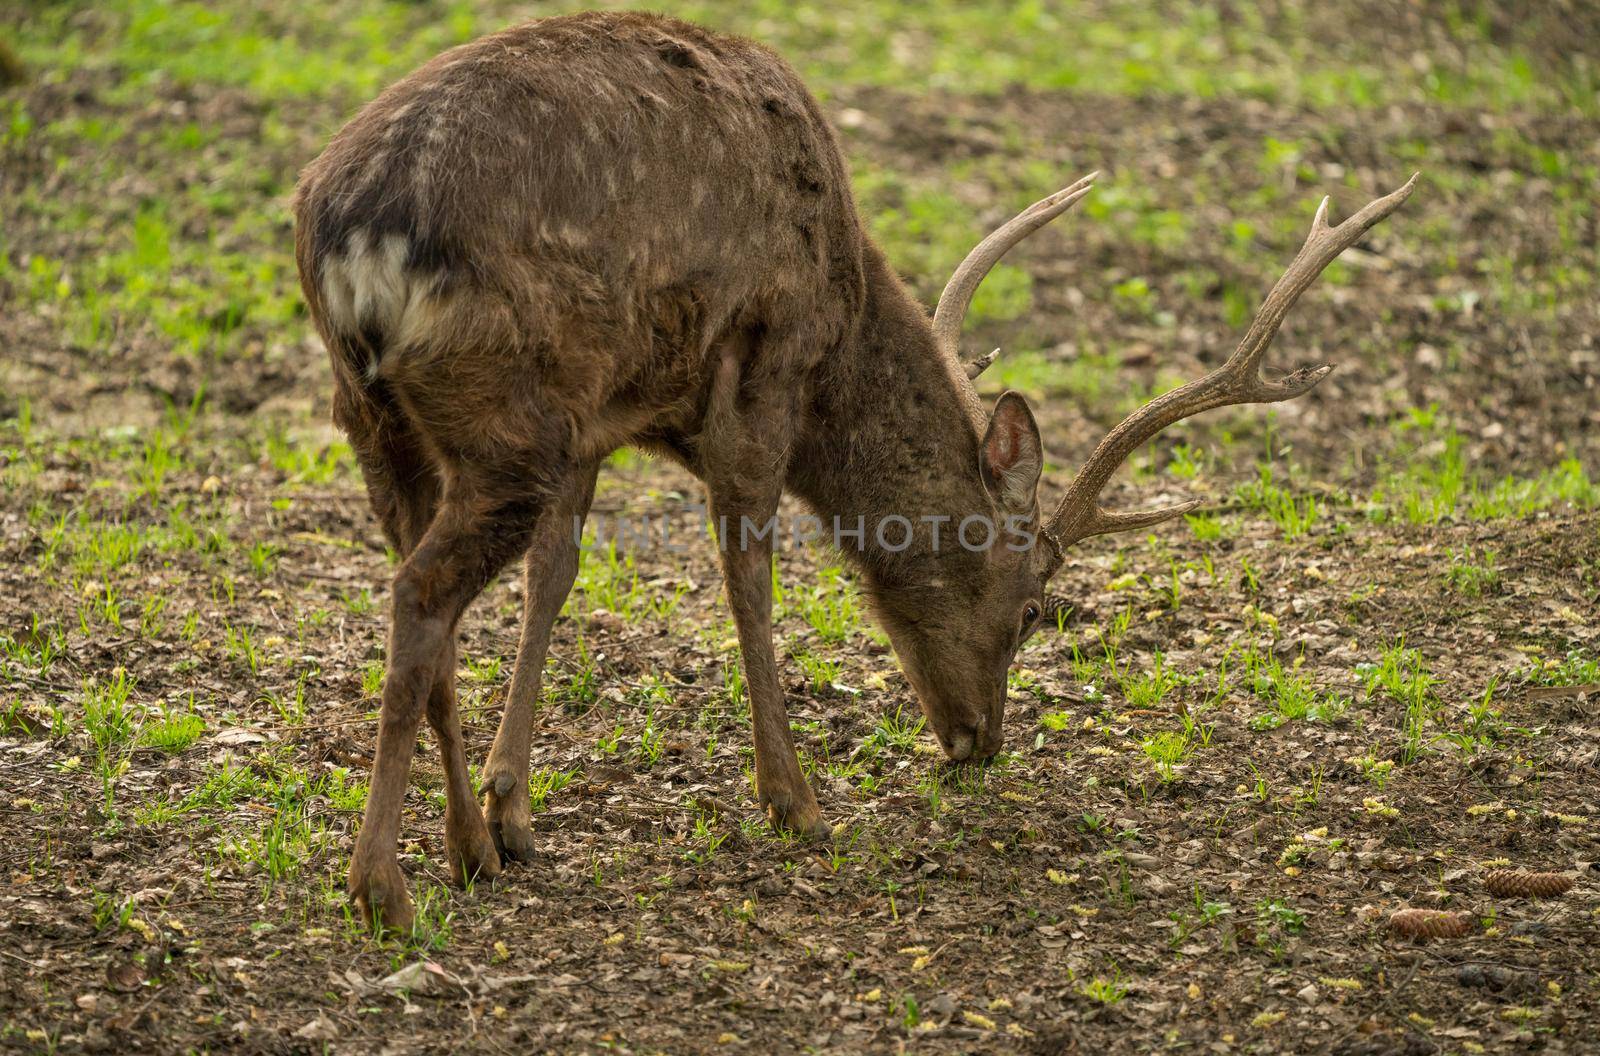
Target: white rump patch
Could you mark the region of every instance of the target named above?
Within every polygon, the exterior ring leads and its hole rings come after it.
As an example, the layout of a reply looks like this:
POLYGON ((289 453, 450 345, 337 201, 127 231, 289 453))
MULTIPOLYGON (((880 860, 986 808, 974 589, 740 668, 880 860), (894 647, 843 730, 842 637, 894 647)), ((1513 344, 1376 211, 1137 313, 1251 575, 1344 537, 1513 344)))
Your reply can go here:
MULTIPOLYGON (((385 346, 391 350, 416 344, 426 339, 438 317, 437 275, 418 275, 405 267, 410 247, 404 235, 391 234, 378 238, 363 230, 351 234, 347 251, 329 256, 322 265, 322 294, 328 322, 334 331, 353 336, 372 329, 383 335, 385 346)), ((376 377, 380 364, 376 357, 364 367, 368 381, 376 377)))

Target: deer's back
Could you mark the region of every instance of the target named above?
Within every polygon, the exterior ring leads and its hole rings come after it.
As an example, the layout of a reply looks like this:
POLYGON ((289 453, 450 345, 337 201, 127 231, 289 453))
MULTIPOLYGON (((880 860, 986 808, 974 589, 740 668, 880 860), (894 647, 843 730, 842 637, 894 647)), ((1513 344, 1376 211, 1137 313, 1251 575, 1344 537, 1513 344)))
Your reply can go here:
POLYGON ((597 407, 609 401, 684 402, 702 374, 707 347, 734 328, 812 330, 815 356, 824 356, 852 325, 861 300, 861 235, 838 149, 814 101, 789 66, 762 46, 651 15, 589 14, 531 22, 446 52, 385 92, 354 117, 303 175, 296 202, 298 255, 308 298, 325 336, 368 335, 372 360, 351 367, 376 374, 462 357, 497 360, 495 366, 597 407))

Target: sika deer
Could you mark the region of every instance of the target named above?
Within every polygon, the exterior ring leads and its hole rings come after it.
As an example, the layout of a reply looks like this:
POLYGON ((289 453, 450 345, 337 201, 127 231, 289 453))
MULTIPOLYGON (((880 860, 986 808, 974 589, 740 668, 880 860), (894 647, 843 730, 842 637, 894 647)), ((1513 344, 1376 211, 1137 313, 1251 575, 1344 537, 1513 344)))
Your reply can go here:
MULTIPOLYGON (((713 518, 765 524, 786 488, 830 523, 910 521, 910 544, 894 551, 867 535, 848 555, 943 748, 953 760, 987 757, 999 749, 1007 667, 1046 609, 1045 588, 1071 543, 1094 534, 1149 526, 1193 507, 1110 514, 1096 498, 1124 457, 1169 424, 1210 407, 1293 398, 1317 384, 1329 367, 1264 380, 1257 368, 1286 311, 1329 261, 1406 200, 1412 182, 1331 229, 1321 209, 1304 248, 1270 295, 1238 351, 1214 372, 1137 410, 1099 445, 1048 520, 1036 500, 1043 457, 1038 429, 1023 398, 1008 392, 986 413, 958 349, 962 318, 981 278, 1007 249, 1087 194, 1090 177, 1037 203, 986 239, 958 268, 931 321, 863 231, 836 142, 819 108, 790 67, 765 47, 666 18, 634 14, 585 14, 533 22, 445 52, 368 104, 304 172, 295 201, 297 258, 306 301, 333 360, 335 419, 350 436, 383 528, 404 559, 394 580, 386 678, 371 793, 350 868, 349 891, 363 914, 402 928, 412 913, 396 858, 397 829, 418 727, 424 714, 439 740, 447 780, 446 845, 454 877, 497 874, 505 857, 532 857, 528 789, 531 719, 551 630, 578 567, 572 524, 587 515, 599 460, 623 444, 671 456, 706 482, 713 518), (502 722, 484 771, 485 812, 474 799, 455 708, 455 634, 463 610, 507 561, 527 555, 523 635, 502 722), (1008 523, 1037 545, 953 546, 953 528, 968 518, 1008 523)), ((828 831, 792 746, 771 633, 771 536, 725 546, 721 555, 748 679, 760 799, 774 824, 814 835, 828 831)))

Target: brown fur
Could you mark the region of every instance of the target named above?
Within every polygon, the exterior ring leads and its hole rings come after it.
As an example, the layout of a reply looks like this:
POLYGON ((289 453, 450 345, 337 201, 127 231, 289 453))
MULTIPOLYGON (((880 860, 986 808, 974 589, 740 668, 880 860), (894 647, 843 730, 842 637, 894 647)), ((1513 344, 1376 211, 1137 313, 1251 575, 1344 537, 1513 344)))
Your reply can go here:
MULTIPOLYGON (((527 777, 531 714, 550 630, 577 567, 569 526, 587 513, 597 461, 624 443, 670 455, 707 482, 713 519, 766 521, 788 488, 826 519, 868 522, 867 548, 846 548, 943 745, 958 758, 997 750, 1008 663, 1038 617, 1044 583, 1060 558, 1047 547, 974 553, 948 543, 963 516, 1018 517, 1037 527, 1038 435, 1031 416, 1014 396, 986 416, 960 364, 935 341, 925 309, 912 298, 862 230, 836 143, 816 103, 783 60, 759 45, 653 15, 583 14, 521 25, 445 53, 386 91, 359 113, 304 172, 295 202, 297 259, 308 305, 334 361, 336 421, 351 435, 378 517, 404 559, 397 575, 372 794, 351 866, 350 890, 363 912, 402 926, 412 913, 394 857, 399 815, 418 723, 425 714, 440 740, 448 780, 447 843, 456 876, 497 873, 501 856, 530 856, 527 777), (452 681, 456 625, 465 607, 506 562, 526 551, 528 585, 523 638, 501 728, 485 771, 487 823, 467 787, 452 681), (869 526, 891 513, 918 524, 914 545, 897 555, 872 544, 869 526), (950 516, 938 550, 922 515, 950 516)), ((793 751, 770 633, 770 550, 729 544, 722 557, 751 695, 759 794, 775 823, 813 834, 828 830, 793 751)))

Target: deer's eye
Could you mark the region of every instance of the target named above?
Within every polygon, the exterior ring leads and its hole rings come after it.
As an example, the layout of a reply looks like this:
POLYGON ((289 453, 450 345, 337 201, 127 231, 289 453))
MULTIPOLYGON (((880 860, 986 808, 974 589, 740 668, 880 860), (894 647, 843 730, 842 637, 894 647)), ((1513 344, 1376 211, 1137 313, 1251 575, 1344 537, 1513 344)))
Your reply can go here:
POLYGON ((1040 612, 1039 608, 1036 604, 1030 603, 1024 609, 1021 627, 1022 632, 1026 633, 1038 619, 1040 612))

